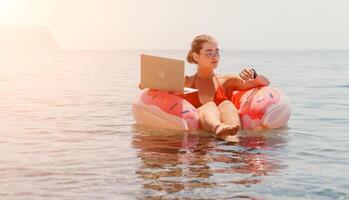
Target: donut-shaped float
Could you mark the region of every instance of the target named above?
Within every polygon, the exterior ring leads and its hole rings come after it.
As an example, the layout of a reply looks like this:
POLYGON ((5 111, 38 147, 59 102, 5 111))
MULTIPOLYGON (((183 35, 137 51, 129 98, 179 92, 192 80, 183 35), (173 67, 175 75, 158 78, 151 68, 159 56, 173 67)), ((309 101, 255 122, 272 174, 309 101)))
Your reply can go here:
MULTIPOLYGON (((135 99, 132 104, 132 110, 134 118, 137 124, 161 128, 176 129, 188 131, 195 131, 200 129, 198 111, 193 105, 181 97, 172 93, 164 91, 144 89, 140 93, 135 99)), ((279 128, 285 126, 289 119, 291 112, 291 105, 288 98, 284 92, 276 88, 268 86, 264 86, 244 91, 235 91, 231 96, 231 100, 238 110, 243 130, 244 129, 250 129, 259 130, 279 128)))

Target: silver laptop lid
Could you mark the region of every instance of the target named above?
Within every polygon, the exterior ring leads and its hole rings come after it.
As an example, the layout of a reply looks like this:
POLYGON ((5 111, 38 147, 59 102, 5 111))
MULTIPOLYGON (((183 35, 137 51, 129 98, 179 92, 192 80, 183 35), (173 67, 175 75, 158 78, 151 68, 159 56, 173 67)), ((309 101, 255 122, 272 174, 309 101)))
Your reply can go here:
POLYGON ((184 93, 184 61, 180 60, 167 58, 148 55, 141 55, 141 82, 142 86, 146 88, 162 90, 167 91, 173 91, 181 93, 184 93))

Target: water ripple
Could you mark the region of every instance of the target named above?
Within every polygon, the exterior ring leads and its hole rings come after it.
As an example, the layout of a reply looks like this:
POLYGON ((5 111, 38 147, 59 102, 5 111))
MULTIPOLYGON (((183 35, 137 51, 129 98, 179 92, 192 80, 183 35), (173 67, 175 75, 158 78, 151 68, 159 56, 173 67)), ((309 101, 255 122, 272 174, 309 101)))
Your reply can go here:
MULTIPOLYGON (((293 105, 293 111, 288 127, 258 133, 243 131, 239 142, 235 144, 217 140, 205 132, 190 133, 178 131, 155 129, 134 125, 130 104, 138 91, 137 87, 139 75, 139 53, 147 53, 175 57, 183 57, 187 53, 183 51, 65 51, 33 52, 0 52, 0 91, 3 97, 0 101, 0 199, 206 199, 348 199, 348 142, 347 125, 349 121, 347 113, 348 108, 347 77, 348 52, 262 51, 228 51, 223 55, 221 66, 217 69, 217 73, 231 73, 239 70, 248 63, 253 63, 259 71, 269 77, 273 86, 279 87, 287 93, 293 105), (333 66, 342 71, 334 75, 333 66)), ((192 73, 195 68, 187 68, 188 73, 192 73)))

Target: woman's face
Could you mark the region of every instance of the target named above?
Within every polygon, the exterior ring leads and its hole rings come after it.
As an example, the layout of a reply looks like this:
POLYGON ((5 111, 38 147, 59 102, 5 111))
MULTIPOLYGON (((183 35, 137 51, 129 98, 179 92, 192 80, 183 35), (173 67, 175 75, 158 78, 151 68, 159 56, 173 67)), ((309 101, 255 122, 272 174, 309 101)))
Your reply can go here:
POLYGON ((199 54, 196 54, 194 55, 199 67, 205 67, 203 68, 213 69, 217 68, 218 63, 220 58, 220 51, 217 43, 212 41, 213 42, 207 42, 203 44, 203 48, 201 49, 199 54))

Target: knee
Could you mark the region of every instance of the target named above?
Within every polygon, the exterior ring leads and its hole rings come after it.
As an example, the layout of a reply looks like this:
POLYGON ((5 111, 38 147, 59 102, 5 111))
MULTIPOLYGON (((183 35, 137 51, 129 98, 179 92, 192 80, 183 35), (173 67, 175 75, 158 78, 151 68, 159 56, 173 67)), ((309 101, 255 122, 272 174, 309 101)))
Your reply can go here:
POLYGON ((220 108, 233 107, 235 108, 234 104, 230 101, 228 100, 224 100, 224 101, 220 103, 218 107, 220 108))
POLYGON ((232 111, 237 112, 238 110, 232 102, 228 100, 224 100, 226 101, 221 102, 218 107, 220 111, 221 109, 221 111, 224 110, 228 110, 232 111))
POLYGON ((213 101, 209 101, 211 102, 208 102, 202 105, 200 108, 208 108, 217 107, 217 106, 213 101))
POLYGON ((208 102, 204 104, 200 107, 198 108, 199 114, 202 113, 212 110, 212 109, 217 110, 218 108, 216 104, 212 101, 211 101, 209 102, 208 102))

